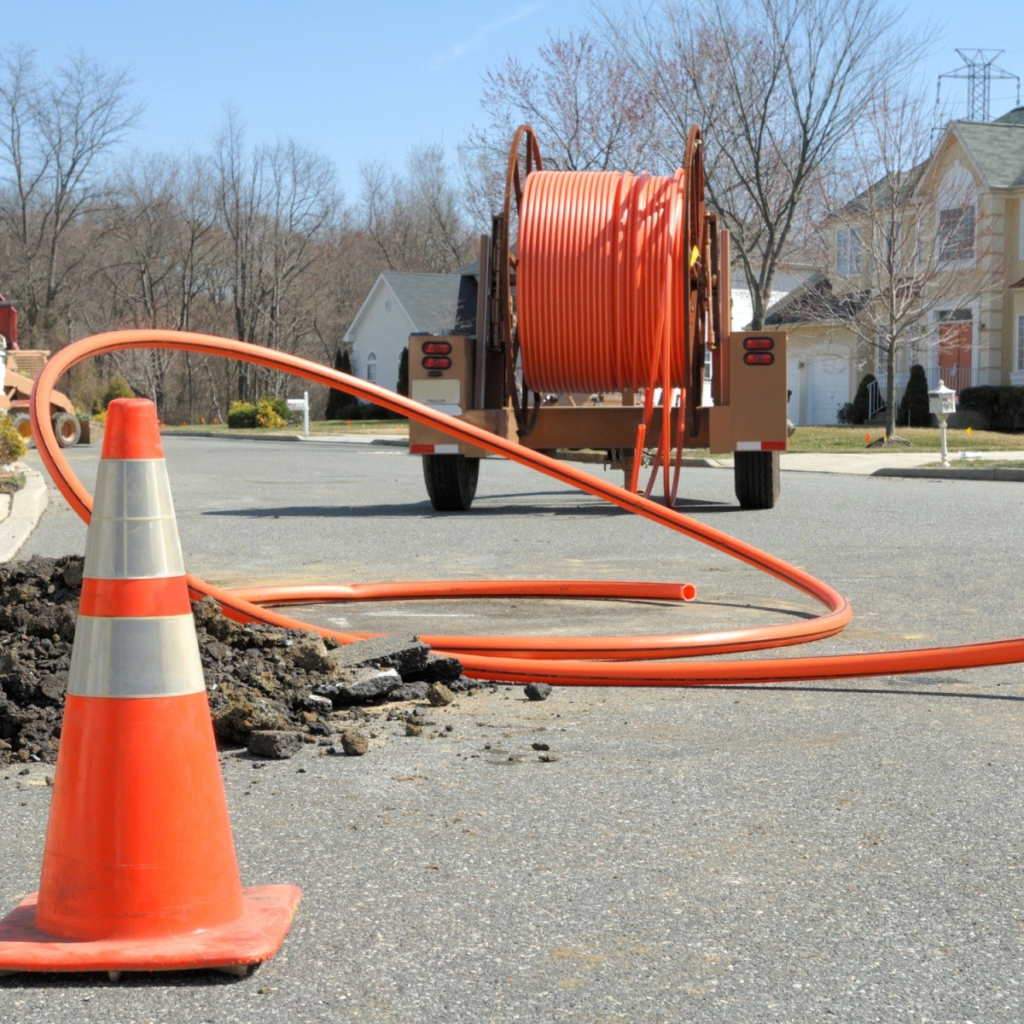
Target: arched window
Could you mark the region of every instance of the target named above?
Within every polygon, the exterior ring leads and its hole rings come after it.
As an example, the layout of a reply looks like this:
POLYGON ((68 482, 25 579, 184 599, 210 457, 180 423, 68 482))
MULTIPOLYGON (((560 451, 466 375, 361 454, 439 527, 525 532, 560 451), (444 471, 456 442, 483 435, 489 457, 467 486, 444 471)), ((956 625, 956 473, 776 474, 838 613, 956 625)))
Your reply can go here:
POLYGON ((369 383, 377 383, 377 358, 376 353, 371 351, 367 356, 366 361, 365 378, 369 383))
POLYGON ((977 189, 973 176, 958 162, 944 174, 938 190, 938 219, 937 230, 938 258, 941 263, 975 261, 976 255, 977 189))

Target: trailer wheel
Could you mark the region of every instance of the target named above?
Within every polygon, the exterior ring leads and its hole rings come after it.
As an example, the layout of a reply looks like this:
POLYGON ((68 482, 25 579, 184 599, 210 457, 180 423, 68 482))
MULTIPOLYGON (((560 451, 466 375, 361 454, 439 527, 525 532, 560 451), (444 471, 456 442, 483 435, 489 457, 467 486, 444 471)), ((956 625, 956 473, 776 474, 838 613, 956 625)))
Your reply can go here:
POLYGON ((766 451, 737 451, 734 456, 735 493, 740 504, 743 508, 760 510, 773 508, 780 494, 780 458, 778 452, 766 451))
POLYGON ((60 447, 70 447, 78 444, 81 437, 81 424, 77 416, 66 412, 61 412, 53 416, 53 425, 60 447))
POLYGON ((14 428, 28 447, 33 447, 31 424, 30 416, 27 412, 19 411, 10 414, 11 422, 14 428))
POLYGON ((480 459, 467 457, 457 454, 422 456, 424 477, 429 498, 435 511, 468 511, 475 496, 479 473, 480 459))

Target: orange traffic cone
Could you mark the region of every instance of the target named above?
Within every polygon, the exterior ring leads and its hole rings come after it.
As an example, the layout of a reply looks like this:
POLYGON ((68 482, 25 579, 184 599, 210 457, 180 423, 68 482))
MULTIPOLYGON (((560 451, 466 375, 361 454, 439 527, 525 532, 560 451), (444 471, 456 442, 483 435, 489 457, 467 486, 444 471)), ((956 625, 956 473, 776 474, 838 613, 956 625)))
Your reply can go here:
POLYGON ((39 889, 0 922, 0 971, 106 971, 217 968, 238 973, 274 955, 285 937, 301 895, 294 885, 241 888, 155 409, 149 400, 129 399, 110 404, 86 550, 83 585, 39 889))

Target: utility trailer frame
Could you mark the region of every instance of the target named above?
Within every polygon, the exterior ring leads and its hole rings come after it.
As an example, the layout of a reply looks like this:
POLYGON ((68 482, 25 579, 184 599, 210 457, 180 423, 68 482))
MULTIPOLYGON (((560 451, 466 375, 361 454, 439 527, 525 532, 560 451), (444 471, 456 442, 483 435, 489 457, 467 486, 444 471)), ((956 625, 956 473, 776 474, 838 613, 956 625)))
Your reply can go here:
MULTIPOLYGON (((624 471, 627 484, 633 479, 638 430, 646 417, 640 393, 624 389, 617 402, 610 396, 526 394, 523 387, 515 300, 516 240, 523 189, 528 175, 541 167, 533 132, 525 125, 516 133, 509 159, 504 209, 493 218, 491 234, 480 237, 478 270, 464 275, 457 321, 460 332, 444 335, 411 334, 409 341, 410 398, 532 449, 552 453, 584 449, 604 450, 608 464, 624 471)), ((693 130, 687 154, 687 173, 701 189, 692 214, 702 259, 690 264, 689 393, 691 400, 683 410, 669 402, 653 406, 646 427, 646 438, 661 437, 663 417, 669 415, 672 438, 684 438, 684 448, 707 449, 713 454, 733 454, 736 496, 743 508, 771 509, 779 498, 779 455, 788 442, 785 332, 729 332, 731 317, 728 232, 718 230, 716 218, 705 213, 699 132, 693 130), (711 405, 702 405, 706 352, 711 370, 711 405)), ((473 502, 484 449, 454 440, 439 430, 410 421, 409 452, 422 457, 427 491, 435 510, 467 511, 473 502)))

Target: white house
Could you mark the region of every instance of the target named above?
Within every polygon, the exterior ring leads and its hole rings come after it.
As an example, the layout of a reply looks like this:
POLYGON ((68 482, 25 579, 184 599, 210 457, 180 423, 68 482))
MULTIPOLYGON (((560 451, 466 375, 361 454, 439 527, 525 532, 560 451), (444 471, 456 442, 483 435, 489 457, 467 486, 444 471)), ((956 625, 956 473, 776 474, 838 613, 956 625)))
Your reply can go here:
POLYGON ((400 357, 411 333, 445 334, 456 330, 459 322, 461 274, 444 274, 384 272, 379 275, 343 338, 351 346, 353 374, 391 390, 397 390, 400 357))

